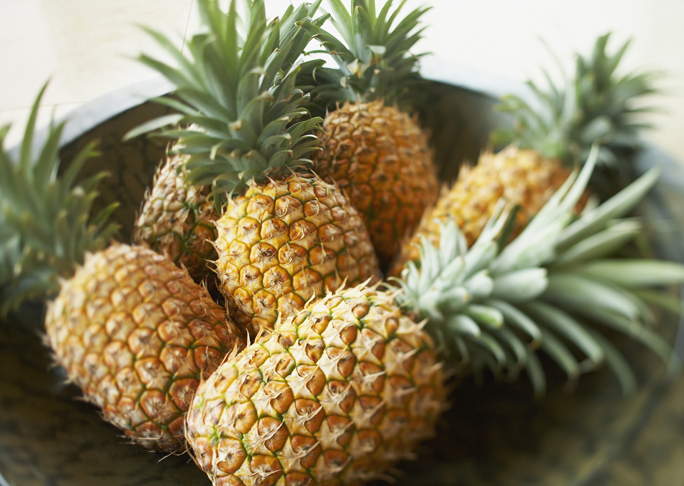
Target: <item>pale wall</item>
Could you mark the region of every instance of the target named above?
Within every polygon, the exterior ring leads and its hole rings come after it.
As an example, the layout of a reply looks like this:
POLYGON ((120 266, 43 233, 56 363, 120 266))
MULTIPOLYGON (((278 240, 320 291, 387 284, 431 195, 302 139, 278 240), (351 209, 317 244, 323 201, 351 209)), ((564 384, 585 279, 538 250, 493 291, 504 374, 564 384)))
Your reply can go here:
MULTIPOLYGON (((538 66, 543 64, 553 70, 553 60, 537 37, 543 37, 569 68, 572 64, 571 54, 575 51, 587 52, 597 35, 613 31, 613 48, 631 36, 633 43, 624 61, 624 69, 661 69, 667 75, 660 85, 668 93, 653 100, 666 113, 653 118, 659 129, 648 134, 649 139, 684 161, 684 0, 578 0, 562 2, 555 0, 432 0, 427 2, 434 7, 425 17, 429 28, 418 50, 429 51, 448 62, 502 77, 522 81, 531 77, 539 79, 538 66)), ((133 24, 146 24, 174 35, 179 45, 197 23, 192 0, 0 0, 0 124, 13 121, 16 126, 9 138, 16 140, 37 90, 48 77, 53 78, 44 102, 59 115, 109 91, 154 76, 151 71, 129 59, 141 51, 159 54, 159 48, 133 24)), ((267 0, 268 12, 276 13, 289 2, 285 0, 267 0)), ((409 8, 425 2, 409 0, 409 8)))

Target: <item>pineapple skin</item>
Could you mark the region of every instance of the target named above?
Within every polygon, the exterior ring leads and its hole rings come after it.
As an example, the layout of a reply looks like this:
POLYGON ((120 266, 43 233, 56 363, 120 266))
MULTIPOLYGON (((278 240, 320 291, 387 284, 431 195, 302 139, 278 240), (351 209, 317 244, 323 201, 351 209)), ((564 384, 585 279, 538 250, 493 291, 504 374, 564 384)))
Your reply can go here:
POLYGON ((319 135, 322 149, 314 155, 314 171, 326 181, 335 181, 349 196, 353 204, 363 215, 382 268, 387 268, 398 252, 402 241, 414 230, 427 208, 435 203, 439 194, 439 183, 427 137, 415 119, 394 106, 387 106, 381 101, 368 102, 346 103, 336 110, 328 114, 323 123, 323 130, 319 135))
POLYGON ((324 296, 327 290, 334 291, 344 284, 355 285, 369 280, 379 280, 381 276, 373 247, 362 219, 347 197, 335 186, 327 183, 316 177, 293 174, 282 180, 263 183, 251 183, 245 194, 229 201, 223 215, 217 222, 218 237, 215 244, 218 252, 216 265, 222 291, 236 323, 254 336, 262 329, 273 329, 277 319, 295 315, 311 298, 324 296))
POLYGON ((204 470, 215 485, 360 485, 377 478, 387 478, 387 470, 399 460, 410 456, 418 441, 432 435, 436 420, 444 407, 445 392, 442 371, 432 340, 413 319, 402 314, 389 293, 362 285, 353 288, 340 290, 306 306, 298 315, 282 323, 274 332, 266 333, 244 351, 227 359, 211 377, 199 387, 187 416, 187 438, 199 467, 204 470))
POLYGON ((158 170, 151 190, 145 196, 140 213, 134 227, 133 241, 138 244, 147 243, 154 251, 167 255, 178 267, 185 267, 196 282, 200 282, 214 275, 207 263, 216 260, 216 252, 212 242, 217 238, 214 222, 220 217, 216 207, 207 197, 210 191, 208 186, 198 188, 185 184, 182 172, 178 172, 187 160, 187 156, 172 155, 167 157, 158 170))
MULTIPOLYGON (((511 237, 517 236, 544 205, 555 191, 560 188, 572 172, 557 159, 549 159, 542 157, 537 151, 508 146, 497 154, 488 150, 479 157, 477 165, 473 167, 466 166, 462 167, 456 182, 450 190, 444 191, 434 207, 428 210, 412 237, 402 245, 401 251, 390 271, 391 275, 398 276, 409 261, 419 261, 420 257, 418 246, 422 238, 426 238, 438 249, 442 226, 450 217, 455 220, 470 247, 476 241, 493 212, 499 199, 503 197, 510 203, 519 206, 511 237)), ((583 206, 588 195, 579 203, 583 206)))
POLYGON ((185 270, 180 269, 165 257, 145 247, 115 244, 104 251, 87 255, 86 260, 71 279, 63 282, 59 295, 49 306, 46 317, 47 340, 54 352, 56 362, 66 369, 70 381, 81 387, 87 401, 100 407, 106 420, 123 430, 127 437, 147 448, 167 452, 184 451, 184 417, 197 386, 216 368, 227 353, 245 345, 238 328, 226 317, 225 311, 211 300, 205 289, 194 282, 185 270))

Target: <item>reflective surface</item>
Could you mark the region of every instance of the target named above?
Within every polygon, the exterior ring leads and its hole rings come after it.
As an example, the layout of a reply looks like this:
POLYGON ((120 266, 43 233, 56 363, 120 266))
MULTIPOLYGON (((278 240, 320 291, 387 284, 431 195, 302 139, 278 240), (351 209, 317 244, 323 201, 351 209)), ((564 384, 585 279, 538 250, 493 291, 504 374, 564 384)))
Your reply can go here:
MULTIPOLYGON (((618 338, 639 376, 640 389, 634 397, 622 398, 617 382, 607 371, 584 376, 574 391, 568 390, 563 375, 549 363, 550 389, 545 400, 535 401, 525 378, 513 385, 494 382, 489 378, 466 380, 453 392, 451 409, 445 415, 436 437, 422 446, 413 462, 400 464, 399 485, 680 485, 684 471, 684 380, 667 381, 663 364, 641 347, 618 338)), ((78 389, 65 383, 62 370, 52 367, 48 351, 41 343, 42 309, 39 305, 27 305, 0 325, 0 472, 10 486, 57 485, 61 486, 178 485, 206 485, 210 483, 187 455, 166 457, 127 443, 117 429, 101 420, 94 407, 79 400, 78 389)), ((122 239, 126 242, 142 197, 165 148, 143 138, 124 144, 120 139, 128 129, 162 112, 158 106, 146 104, 112 117, 103 124, 75 139, 61 151, 66 162, 89 140, 99 137, 102 156, 89 165, 83 175, 104 169, 112 173, 103 186, 103 205, 117 199, 121 204, 115 216, 122 225, 122 239)), ((424 125, 431 131, 443 181, 453 180, 463 159, 475 161, 492 126, 504 122, 492 111, 493 101, 485 96, 450 86, 433 83, 424 112, 424 125)), ((668 171, 642 210, 653 220, 654 248, 665 258, 682 260, 681 232, 675 228, 684 228, 684 180, 682 168, 655 151, 643 160, 644 167, 658 160, 668 171)), ((671 315, 662 317, 662 332, 675 342, 678 323, 671 315)), ((109 107, 113 115, 118 108, 116 103, 109 107)))

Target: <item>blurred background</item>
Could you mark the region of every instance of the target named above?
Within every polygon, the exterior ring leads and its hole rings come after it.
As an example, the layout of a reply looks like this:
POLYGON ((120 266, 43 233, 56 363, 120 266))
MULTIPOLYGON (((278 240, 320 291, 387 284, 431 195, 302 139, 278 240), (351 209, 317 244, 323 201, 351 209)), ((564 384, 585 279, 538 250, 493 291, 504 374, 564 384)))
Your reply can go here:
MULTIPOLYGON (((539 66, 544 66, 560 79, 559 69, 540 37, 551 47, 566 69, 572 69, 574 52, 589 53, 596 37, 609 31, 613 33, 608 52, 613 52, 630 37, 632 43, 623 61, 622 70, 658 70, 665 74, 659 84, 663 94, 651 98, 651 103, 659 108, 659 113, 649 118, 657 127, 647 133, 647 138, 684 164, 684 0, 577 0, 565 2, 542 0, 407 0, 406 10, 425 4, 433 7, 425 17, 425 38, 417 47, 416 52, 428 52, 445 65, 458 66, 496 77, 521 82, 528 79, 543 80, 539 66)), ((11 121, 10 144, 19 140, 32 103, 40 87, 50 77, 51 82, 44 99, 45 105, 41 122, 46 122, 51 115, 61 117, 82 104, 116 89, 154 77, 154 73, 132 59, 142 51, 164 58, 159 48, 136 24, 147 25, 168 34, 181 45, 198 26, 194 0, 0 0, 0 126, 11 121)), ((276 16, 290 0, 266 0, 269 16, 276 16)))

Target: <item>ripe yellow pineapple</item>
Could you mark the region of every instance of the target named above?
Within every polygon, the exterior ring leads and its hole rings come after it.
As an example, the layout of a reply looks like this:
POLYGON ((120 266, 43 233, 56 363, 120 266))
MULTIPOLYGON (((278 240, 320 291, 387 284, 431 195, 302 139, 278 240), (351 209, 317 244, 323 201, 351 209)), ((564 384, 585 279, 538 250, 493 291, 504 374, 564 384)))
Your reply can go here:
POLYGON ((57 297, 48 307, 45 324, 49 346, 53 349, 56 363, 64 367, 70 380, 83 389, 85 399, 101 408, 105 419, 123 430, 126 436, 148 448, 167 452, 184 450, 184 417, 197 386, 215 370, 228 352, 241 348, 244 342, 237 328, 226 316, 225 310, 212 301, 206 290, 194 282, 185 270, 179 268, 165 256, 144 247, 115 244, 103 251, 87 255, 83 266, 79 267, 73 277, 63 282, 57 297))
MULTIPOLYGON (((179 142, 194 146, 194 142, 207 143, 202 138, 206 123, 202 127, 194 123, 188 131, 181 125, 156 134, 172 140, 169 152, 160 165, 151 189, 146 193, 139 216, 134 224, 133 243, 146 243, 154 250, 167 255, 178 265, 186 267, 197 283, 206 280, 213 287, 215 275, 212 264, 218 256, 213 245, 217 235, 215 223, 221 214, 210 185, 190 185, 185 176, 185 166, 189 156, 179 153, 179 142)), ((292 44, 291 53, 285 60, 279 60, 284 70, 294 62, 304 47, 301 43, 308 42, 309 38, 300 32, 297 23, 314 14, 318 5, 303 4, 296 10, 290 7, 278 21, 278 29, 281 40, 272 39, 266 48, 275 48, 278 41, 292 44)), ((181 115, 171 114, 132 130, 123 138, 126 140, 158 128, 161 120, 163 125, 173 125, 183 120, 181 115)), ((199 111, 185 114, 210 117, 216 115, 211 106, 193 97, 199 111)), ((193 75, 187 65, 182 64, 176 68, 165 67, 182 75, 193 75)), ((165 70, 164 66, 143 55, 140 60, 156 69, 165 70)), ((167 47, 167 40, 157 32, 146 29, 159 43, 167 47)), ((171 100, 160 98, 158 101, 176 110, 180 107, 171 100)), ((210 15, 219 18, 226 16, 215 8, 210 15)), ((203 92, 211 89, 202 83, 198 91, 203 92)), ((215 59, 213 68, 222 69, 215 59)), ((203 21, 209 25, 212 19, 205 17, 203 21)), ((212 69, 204 70, 201 74, 208 75, 212 69)), ((209 127, 208 132, 212 133, 213 127, 209 127)))
POLYGON ((339 65, 339 69, 319 69, 315 76, 321 85, 314 90, 319 99, 337 103, 337 107, 325 117, 321 134, 321 150, 314 154, 314 170, 325 180, 334 181, 349 194, 352 202, 362 214, 366 222, 382 268, 386 268, 395 256, 404 237, 412 231, 420 220, 425 209, 437 200, 439 185, 428 138, 417 122, 417 118, 400 109, 410 105, 410 97, 415 94, 418 75, 416 68, 417 58, 408 52, 419 38, 415 30, 425 9, 416 9, 393 27, 394 21, 403 4, 390 13, 391 1, 376 15, 375 0, 352 1, 351 15, 340 0, 329 0, 334 25, 341 34, 341 41, 317 26, 310 26, 310 30, 339 65))
POLYGON ((272 485, 279 484, 363 484, 369 480, 386 476, 387 470, 401 458, 410 457, 418 441, 431 435, 445 399, 442 371, 432 340, 413 319, 402 314, 391 293, 363 286, 339 291, 308 305, 295 317, 263 336, 241 353, 231 356, 199 389, 187 418, 187 437, 198 464, 216 484, 272 485))
POLYGON ((471 249, 453 221, 444 228, 438 249, 428 241, 423 245, 420 266, 412 264, 397 287, 358 286, 337 291, 309 304, 295 316, 280 322, 273 331, 266 332, 241 353, 231 355, 197 391, 186 420, 187 438, 195 460, 215 485, 360 485, 377 478, 389 479, 390 468, 402 457, 411 457, 418 441, 432 433, 446 397, 442 359, 456 367, 456 376, 489 367, 495 374, 515 378, 526 368, 539 395, 545 390, 545 374, 535 350, 546 352, 574 380, 605 362, 614 369, 626 392, 635 386, 630 368, 592 319, 600 315, 603 323, 630 334, 666 359, 670 347, 647 327, 651 312, 634 305, 639 287, 684 281, 684 266, 670 263, 605 258, 616 247, 603 245, 618 230, 620 242, 642 230, 634 221, 615 221, 636 204, 659 176, 653 170, 608 204, 573 222, 570 216, 583 191, 593 167, 593 162, 561 189, 540 212, 540 217, 503 250, 495 239, 509 218, 500 206, 471 249), (625 298, 625 308, 605 312, 606 303, 586 297, 587 286, 596 297, 613 288, 625 298), (649 272, 649 280, 635 274, 637 266, 649 272))
MULTIPOLYGON (((633 98, 653 93, 650 83, 653 76, 648 74, 619 77, 614 73, 626 45, 613 57, 606 55, 607 34, 597 40, 592 58, 588 60, 579 55, 574 80, 563 89, 551 85, 548 93, 529 83, 538 103, 533 107, 516 97, 505 98, 500 109, 512 114, 516 122, 515 129, 497 131, 492 138, 495 144, 508 143, 499 153, 484 152, 474 167, 462 169, 452 189, 444 192, 434 208, 427 212, 410 241, 405 242, 389 273, 396 275, 404 268, 407 260, 416 260, 418 256, 417 244, 424 236, 434 243, 439 241, 440 227, 452 217, 462 229, 469 243, 475 241, 502 196, 519 207, 513 230, 514 235, 520 232, 568 177, 572 166, 584 162, 593 142, 601 143, 598 169, 594 174, 596 182, 591 189, 610 196, 621 184, 615 180, 634 178, 625 155, 638 146, 638 130, 641 126, 634 116, 639 110, 633 106, 633 98)), ((588 191, 577 209, 581 210, 589 195, 588 191)))
POLYGON ((261 328, 271 329, 276 321, 300 310, 310 298, 323 296, 327 289, 334 290, 344 284, 353 285, 380 276, 377 260, 363 221, 339 188, 301 170, 311 162, 306 157, 317 148, 317 138, 311 134, 321 119, 309 117, 304 105, 309 99, 297 86, 300 70, 311 71, 322 63, 295 64, 311 37, 299 25, 314 14, 318 4, 290 8, 277 20, 267 24, 263 0, 247 1, 246 32, 239 31, 235 2, 231 2, 228 14, 221 11, 216 0, 203 0, 198 3, 201 17, 210 33, 193 36, 183 53, 174 48, 159 34, 154 35, 181 60, 177 69, 143 56, 141 60, 168 76, 176 86, 177 101, 170 102, 183 114, 151 122, 150 126, 172 125, 159 131, 162 136, 177 137, 177 152, 188 158, 184 165, 185 182, 196 187, 210 186, 212 197, 222 201, 222 215, 215 223, 218 233, 215 247, 217 251, 216 268, 221 290, 237 323, 255 336, 261 328), (221 85, 202 84, 199 79, 226 79, 221 85), (177 123, 188 128, 176 129, 177 123))
POLYGON ((187 157, 176 155, 168 155, 158 170, 152 188, 146 195, 139 215, 134 226, 133 241, 138 244, 146 243, 155 251, 165 254, 179 267, 185 267, 196 282, 200 282, 214 274, 206 263, 216 259, 216 252, 212 243, 216 238, 216 231, 214 223, 219 216, 218 210, 208 196, 210 188, 189 186, 185 183, 182 173, 182 168, 187 157))
POLYGON ((513 146, 509 146, 496 154, 488 150, 481 155, 476 166, 462 166, 456 183, 450 190, 444 191, 434 207, 427 212, 410 242, 402 246, 402 251, 392 269, 392 274, 396 275, 403 269, 407 260, 416 261, 420 258, 418 243, 424 236, 434 244, 438 246, 443 225, 451 218, 457 223, 469 246, 476 241, 492 214, 500 197, 519 205, 513 229, 513 236, 517 235, 541 209, 555 191, 559 189, 572 172, 557 159, 545 159, 538 152, 513 146))
POLYGON ((217 272, 236 321, 255 335, 260 328, 271 329, 278 318, 296 314, 310 298, 323 296, 327 289, 335 290, 345 282, 356 284, 378 275, 377 263, 361 217, 339 189, 315 177, 292 175, 282 180, 273 180, 263 184, 252 183, 244 195, 229 200, 225 213, 217 223, 218 233, 216 244, 220 256, 217 262, 217 272))
MULTIPOLYGON (((0 167, 5 175, 0 185, 0 206, 4 207, 0 240, 0 306, 4 312, 26 298, 56 297, 48 306, 45 322, 46 340, 54 352, 55 362, 66 369, 69 380, 81 387, 85 399, 101 408, 105 419, 123 430, 126 436, 148 448, 168 452, 184 450, 184 416, 196 388, 218 365, 226 354, 244 346, 244 338, 222 308, 213 302, 204 288, 194 282, 186 271, 177 267, 172 261, 144 246, 131 246, 115 243, 104 250, 117 226, 105 223, 112 206, 90 221, 90 208, 97 195, 96 186, 101 174, 74 186, 74 178, 83 164, 92 154, 92 147, 85 148, 64 172, 61 178, 57 177, 60 163, 57 150, 63 125, 53 126, 39 156, 32 157, 33 121, 27 127, 24 146, 17 162, 4 149, 0 150, 0 167)), ((40 95, 34 106, 31 121, 36 117, 40 95)), ((0 129, 0 142, 4 142, 4 131, 0 129)))

